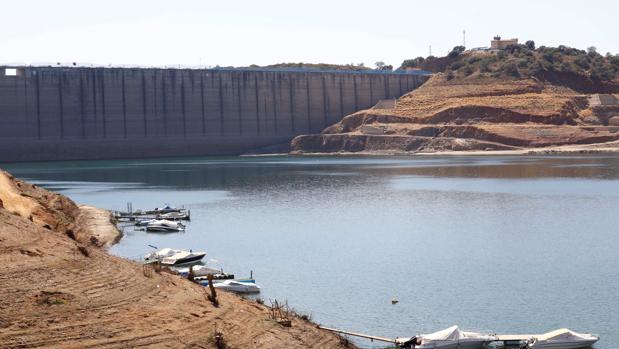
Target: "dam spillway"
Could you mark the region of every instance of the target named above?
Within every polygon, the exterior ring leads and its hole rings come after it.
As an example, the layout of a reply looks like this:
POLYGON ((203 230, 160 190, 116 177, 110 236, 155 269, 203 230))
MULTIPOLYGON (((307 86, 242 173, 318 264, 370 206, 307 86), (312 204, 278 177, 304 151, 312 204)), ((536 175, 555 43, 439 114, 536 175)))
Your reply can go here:
POLYGON ((420 75, 396 73, 336 72, 221 69, 94 68, 71 67, 0 67, 0 162, 84 159, 105 159, 171 156, 232 155, 262 147, 284 143, 301 134, 316 133, 350 113, 371 107, 381 99, 398 97, 420 86, 428 77, 420 75))

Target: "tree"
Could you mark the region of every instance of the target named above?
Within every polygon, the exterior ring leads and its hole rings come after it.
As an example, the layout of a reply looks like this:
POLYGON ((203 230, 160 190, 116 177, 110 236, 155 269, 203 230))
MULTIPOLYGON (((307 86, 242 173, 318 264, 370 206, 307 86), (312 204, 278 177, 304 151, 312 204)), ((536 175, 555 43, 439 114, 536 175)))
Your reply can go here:
POLYGON ((425 61, 426 60, 422 57, 416 57, 418 58, 404 60, 399 69, 412 68, 419 66, 419 65, 425 61))
POLYGON ((455 58, 465 51, 465 47, 463 46, 456 46, 449 52, 448 57, 451 58, 455 58))
POLYGON ((597 55, 597 48, 595 46, 591 46, 587 48, 587 54, 592 57, 597 55))
POLYGON ((383 70, 383 68, 385 65, 386 64, 382 61, 379 61, 375 63, 376 69, 379 70, 383 70))
POLYGON ((533 40, 529 40, 525 42, 525 46, 530 50, 535 50, 535 42, 533 40))

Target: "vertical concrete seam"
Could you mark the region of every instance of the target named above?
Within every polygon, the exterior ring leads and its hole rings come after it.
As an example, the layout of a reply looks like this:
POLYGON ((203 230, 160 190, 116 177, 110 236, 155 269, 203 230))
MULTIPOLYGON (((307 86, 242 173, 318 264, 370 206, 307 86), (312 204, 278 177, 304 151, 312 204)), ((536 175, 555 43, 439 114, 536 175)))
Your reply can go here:
POLYGON ((103 130, 103 134, 104 138, 107 138, 107 110, 106 106, 105 85, 105 74, 104 70, 99 70, 100 76, 101 78, 99 79, 101 91, 101 102, 102 108, 103 130))
POLYGON ((142 104, 143 130, 143 134, 145 138, 148 136, 147 119, 147 111, 146 82, 145 72, 146 71, 142 70, 141 79, 142 104))
POLYGON ((293 81, 292 74, 288 76, 289 84, 289 108, 291 124, 291 131, 293 135, 295 132, 295 128, 294 107, 294 85, 293 81))
POLYGON ((200 86, 201 102, 201 106, 202 126, 202 135, 204 136, 206 133, 206 125, 205 106, 204 85, 204 72, 200 72, 200 86))
POLYGON ((326 86, 325 77, 324 73, 321 73, 322 92, 323 100, 323 128, 325 128, 327 124, 327 116, 329 111, 328 104, 326 89, 326 86))
POLYGON ((126 104, 126 99, 125 78, 125 72, 123 68, 121 71, 121 82, 122 102, 123 124, 123 134, 124 138, 127 138, 127 125, 126 104))
POLYGON ((183 71, 180 72, 181 82, 181 110, 183 126, 183 137, 187 137, 186 126, 186 106, 185 85, 185 80, 184 76, 183 71))
POLYGON ((84 102, 85 104, 84 86, 83 82, 82 69, 79 69, 80 83, 79 87, 80 91, 80 112, 81 130, 81 134, 82 138, 86 138, 85 125, 85 118, 86 120, 85 111, 85 107, 84 102))
POLYGON ((41 118, 40 97, 40 74, 38 70, 34 70, 34 71, 36 75, 36 102, 37 124, 37 137, 40 141, 41 137, 41 118))
POLYGON ((306 84, 305 88, 306 88, 306 109, 307 116, 306 114, 307 122, 307 127, 306 131, 311 133, 311 104, 310 99, 311 101, 310 95, 311 97, 310 90, 310 75, 307 73, 305 73, 305 78, 306 84))
POLYGON ((219 89, 218 87, 219 99, 219 104, 220 124, 220 135, 223 135, 225 130, 224 127, 224 111, 223 90, 223 86, 222 82, 221 71, 218 75, 218 83, 219 89))
POLYGON ((62 83, 63 75, 59 73, 58 78, 58 85, 59 101, 60 123, 60 139, 64 139, 64 117, 63 94, 62 83))
POLYGON ((260 126, 260 121, 259 100, 259 90, 258 79, 257 75, 254 75, 254 79, 255 99, 255 105, 256 119, 257 131, 257 135, 260 135, 261 131, 260 126))
MULTIPOLYGON (((239 124, 239 134, 242 135, 243 133, 243 122, 242 120, 243 118, 241 100, 241 77, 243 73, 238 73, 237 72, 236 77, 237 78, 232 81, 236 80, 237 111, 238 120, 239 124)), ((234 82, 233 84, 233 89, 234 87, 234 82)))

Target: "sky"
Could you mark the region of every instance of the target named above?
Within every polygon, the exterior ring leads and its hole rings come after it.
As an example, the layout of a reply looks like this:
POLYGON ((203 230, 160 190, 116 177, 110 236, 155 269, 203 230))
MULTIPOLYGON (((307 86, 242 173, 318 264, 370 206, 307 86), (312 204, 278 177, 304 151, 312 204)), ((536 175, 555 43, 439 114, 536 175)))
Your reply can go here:
POLYGON ((397 67, 405 59, 429 55, 429 47, 435 56, 445 55, 453 46, 462 44, 465 29, 467 48, 487 46, 494 35, 510 38, 515 37, 521 41, 534 40, 537 45, 557 46, 561 44, 584 49, 594 45, 600 53, 619 53, 619 28, 615 24, 619 9, 619 1, 525 0, 512 1, 488 0, 448 1, 383 0, 379 1, 341 1, 335 0, 289 1, 271 0, 238 1, 180 0, 172 1, 144 0, 64 0, 18 1, 0 0, 0 63, 48 64, 74 62, 99 65, 160 66, 247 66, 251 64, 263 65, 286 62, 333 63, 337 64, 362 63, 369 67, 379 60, 397 67))

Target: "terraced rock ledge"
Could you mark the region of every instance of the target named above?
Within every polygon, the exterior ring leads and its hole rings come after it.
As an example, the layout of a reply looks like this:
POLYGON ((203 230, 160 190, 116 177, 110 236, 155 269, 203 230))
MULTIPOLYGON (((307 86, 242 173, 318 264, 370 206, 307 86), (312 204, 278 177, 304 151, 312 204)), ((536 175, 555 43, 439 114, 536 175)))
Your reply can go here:
POLYGON ((205 288, 168 273, 145 273, 142 265, 108 254, 104 248, 120 237, 105 212, 90 208, 81 208, 69 199, 17 179, 0 169, 0 295, 0 348, 48 347, 53 348, 132 348, 137 346, 176 348, 216 348, 215 331, 220 332, 228 348, 337 348, 345 345, 338 336, 320 329, 310 322, 293 317, 291 327, 284 327, 269 318, 267 307, 230 294, 218 293, 220 307, 214 307, 206 298, 205 288))
POLYGON ((604 85, 605 94, 583 93, 573 84, 562 84, 533 77, 519 79, 472 76, 450 80, 443 73, 434 76, 422 86, 396 100, 392 108, 386 109, 379 106, 351 114, 317 134, 298 136, 291 143, 291 153, 355 153, 378 154, 455 152, 472 151, 492 151, 525 152, 532 149, 544 149, 548 151, 562 151, 564 145, 585 151, 619 151, 619 147, 613 142, 619 140, 619 99, 611 93, 619 93, 619 83, 611 82, 604 85), (594 144, 608 144, 604 147, 589 147, 594 144))

